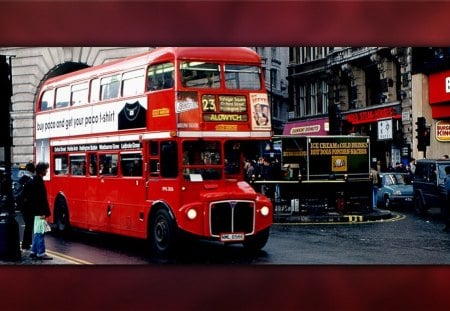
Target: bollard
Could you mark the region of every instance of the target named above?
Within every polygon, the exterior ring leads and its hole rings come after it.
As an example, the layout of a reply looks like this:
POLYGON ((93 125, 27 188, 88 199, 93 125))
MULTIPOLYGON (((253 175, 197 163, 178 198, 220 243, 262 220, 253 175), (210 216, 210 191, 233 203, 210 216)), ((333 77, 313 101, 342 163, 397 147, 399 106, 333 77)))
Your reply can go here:
POLYGON ((0 215, 0 260, 9 261, 17 261, 21 259, 20 242, 19 227, 18 223, 13 215, 4 213, 0 215))

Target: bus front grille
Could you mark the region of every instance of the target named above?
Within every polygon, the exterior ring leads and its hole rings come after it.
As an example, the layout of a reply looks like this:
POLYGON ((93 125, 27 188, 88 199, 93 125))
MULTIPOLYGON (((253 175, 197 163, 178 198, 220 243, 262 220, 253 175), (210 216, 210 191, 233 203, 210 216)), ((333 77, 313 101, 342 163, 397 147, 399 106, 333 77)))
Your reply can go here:
POLYGON ((236 232, 249 234, 254 232, 254 203, 251 201, 221 201, 219 202, 213 202, 210 206, 210 228, 212 236, 218 236, 222 233, 232 233, 236 232))

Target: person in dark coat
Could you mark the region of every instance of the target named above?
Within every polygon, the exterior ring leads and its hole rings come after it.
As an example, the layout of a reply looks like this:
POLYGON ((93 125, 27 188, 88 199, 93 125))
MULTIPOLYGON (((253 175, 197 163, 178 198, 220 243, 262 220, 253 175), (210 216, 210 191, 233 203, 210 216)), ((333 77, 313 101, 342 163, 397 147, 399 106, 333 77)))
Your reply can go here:
POLYGON ((27 250, 31 247, 33 231, 34 221, 34 216, 31 210, 30 190, 32 181, 34 177, 35 170, 35 166, 32 162, 26 163, 26 169, 24 173, 18 181, 22 188, 21 192, 17 199, 18 209, 22 212, 22 216, 24 221, 24 229, 21 247, 23 250, 27 250))
POLYGON ((47 173, 49 165, 43 162, 39 162, 36 166, 36 174, 31 184, 30 195, 32 201, 31 205, 31 209, 34 216, 34 222, 33 239, 30 257, 36 259, 49 260, 54 259, 46 254, 44 234, 45 236, 45 219, 51 215, 47 196, 47 192, 43 178, 47 173))

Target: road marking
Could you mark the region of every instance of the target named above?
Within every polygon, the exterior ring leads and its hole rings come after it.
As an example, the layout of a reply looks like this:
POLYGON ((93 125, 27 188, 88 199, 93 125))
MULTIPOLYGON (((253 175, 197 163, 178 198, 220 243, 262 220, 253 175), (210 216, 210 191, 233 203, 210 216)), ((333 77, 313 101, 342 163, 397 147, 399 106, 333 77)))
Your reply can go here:
MULTIPOLYGON (((334 222, 333 221, 321 222, 275 222, 272 224, 277 225, 351 225, 360 224, 377 223, 392 222, 402 220, 406 218, 406 215, 394 212, 391 212, 394 216, 390 218, 386 219, 368 220, 364 220, 364 219, 357 221, 334 222)), ((362 216, 355 216, 358 217, 364 217, 362 216)), ((355 217, 353 215, 349 217, 355 217)), ((344 217, 347 215, 343 215, 344 217)))
POLYGON ((92 265, 93 263, 80 259, 70 256, 58 252, 47 250, 47 252, 55 257, 59 257, 59 258, 67 261, 73 264, 77 264, 82 265, 80 264, 88 265, 92 265))

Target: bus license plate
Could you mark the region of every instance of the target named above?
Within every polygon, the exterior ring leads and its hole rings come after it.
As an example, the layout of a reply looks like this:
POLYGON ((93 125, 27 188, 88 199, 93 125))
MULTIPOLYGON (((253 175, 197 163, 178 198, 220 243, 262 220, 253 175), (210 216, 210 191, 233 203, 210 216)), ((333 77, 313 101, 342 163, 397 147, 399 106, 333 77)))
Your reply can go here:
POLYGON ((244 241, 245 237, 245 234, 243 233, 222 233, 220 236, 220 240, 224 242, 231 241, 244 241))

